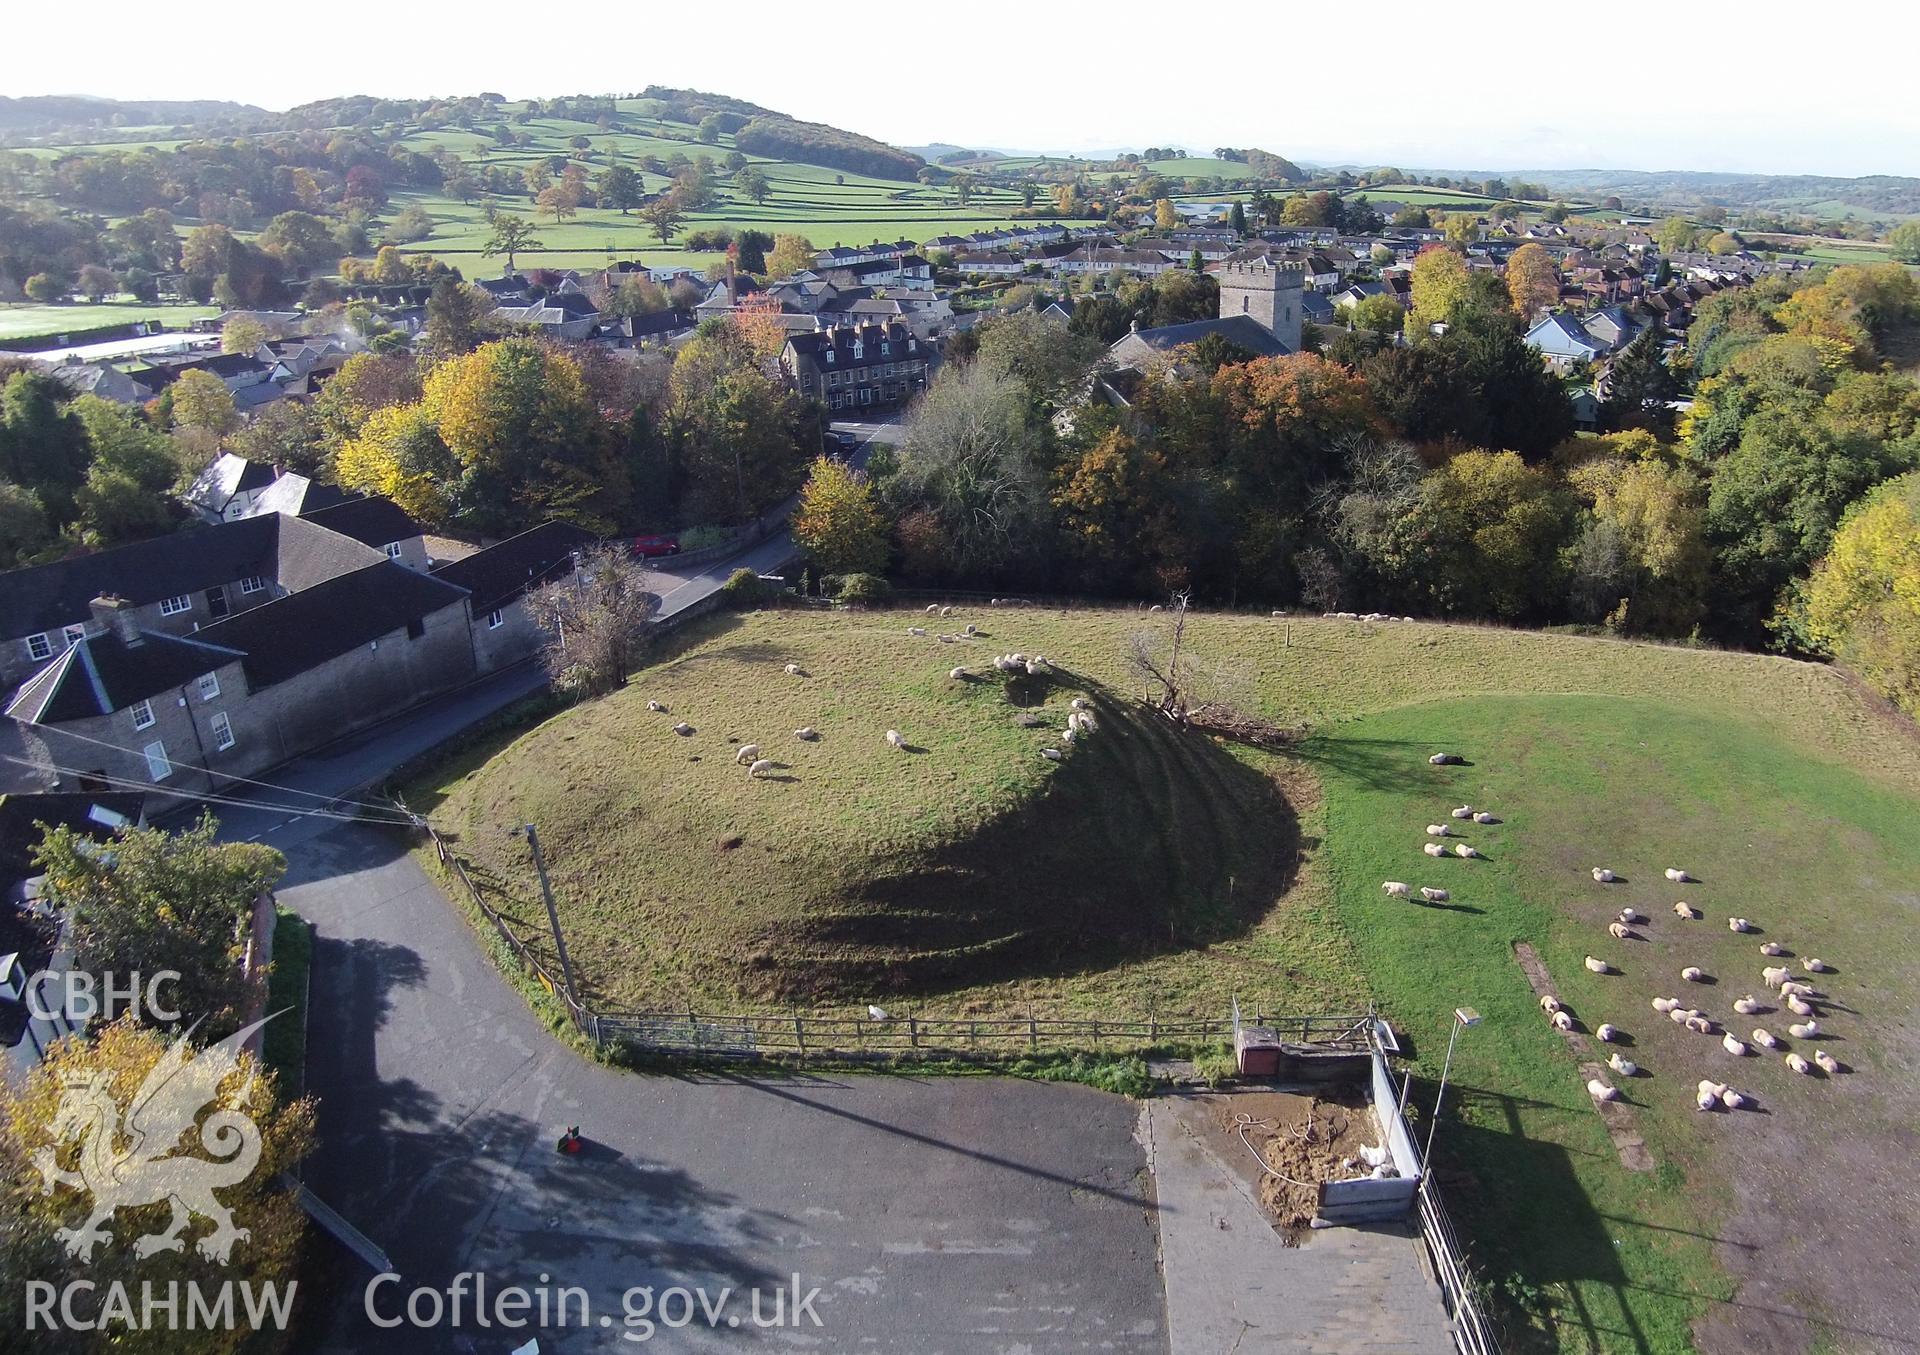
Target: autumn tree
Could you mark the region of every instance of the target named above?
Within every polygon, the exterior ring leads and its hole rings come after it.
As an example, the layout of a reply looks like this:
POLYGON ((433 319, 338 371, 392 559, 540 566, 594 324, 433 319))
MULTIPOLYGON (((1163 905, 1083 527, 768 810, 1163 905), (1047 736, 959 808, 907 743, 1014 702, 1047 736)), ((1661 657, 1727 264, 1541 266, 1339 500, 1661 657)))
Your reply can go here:
POLYGON ((430 526, 442 526, 453 520, 458 504, 455 488, 461 468, 440 435, 435 419, 421 404, 414 403, 371 408, 333 457, 333 473, 342 487, 391 499, 417 521, 430 526))
POLYGON ((523 218, 507 213, 497 213, 490 219, 490 232, 480 251, 484 257, 505 256, 507 272, 515 269, 515 258, 518 252, 541 248, 543 243, 537 238, 534 226, 523 218))
POLYGON ((641 209, 640 216, 654 231, 663 246, 670 243, 684 215, 684 209, 677 193, 670 192, 661 195, 641 209))
POLYGON ((543 189, 536 198, 539 208, 551 215, 556 225, 577 214, 579 199, 575 190, 565 184, 556 184, 543 189))
POLYGON ((825 573, 836 574, 863 572, 879 573, 886 565, 888 526, 866 477, 840 461, 824 457, 814 460, 792 522, 793 536, 825 573))
POLYGON ((232 395, 220 378, 203 369, 195 368, 182 373, 167 389, 172 398, 172 417, 177 428, 199 430, 216 437, 223 436, 238 426, 239 419, 232 395))
POLYGON ((1469 296, 1469 271, 1461 254, 1442 246, 1429 245, 1415 257, 1410 274, 1411 305, 1407 321, 1409 332, 1423 335, 1435 324, 1451 322, 1456 312, 1469 296))
POLYGON ((813 245, 806 237, 795 234, 776 234, 773 248, 767 257, 767 271, 772 278, 786 278, 812 267, 817 253, 813 245))
POLYGON ((623 685, 645 641, 646 626, 659 609, 660 598, 647 590, 647 571, 626 552, 608 545, 581 552, 577 568, 529 593, 527 603, 530 616, 545 638, 541 655, 556 689, 585 697, 600 696, 623 685))
POLYGON ((238 316, 226 322, 221 331, 222 354, 253 354, 269 339, 268 330, 264 324, 248 316, 238 316))
POLYGON ((1179 226, 1179 216, 1171 200, 1166 198, 1160 198, 1155 204, 1155 214, 1154 219, 1156 230, 1163 232, 1170 232, 1179 226))
POLYGON ((929 514, 948 550, 946 568, 965 575, 988 576, 1033 553, 1046 520, 1046 482, 1041 460, 1044 443, 1028 417, 1030 396, 1020 381, 995 362, 977 361, 945 372, 913 410, 889 495, 906 510, 923 509, 929 514))
POLYGON ((1692 469, 1657 456, 1634 459, 1603 457, 1575 467, 1568 476, 1569 485, 1587 505, 1579 532, 1568 551, 1570 599, 1579 620, 1607 623, 1634 633, 1676 636, 1687 634, 1704 613, 1710 553, 1705 536, 1704 488, 1692 469))
POLYGON ((1883 483, 1845 513, 1825 556, 1818 562, 1795 604, 1797 632, 1811 647, 1830 655, 1854 670, 1874 689, 1912 715, 1920 716, 1920 472, 1883 483))
POLYGON ((1524 321, 1530 321, 1537 312, 1558 303, 1560 289, 1560 275, 1554 259, 1542 245, 1530 242, 1515 250, 1507 261, 1506 284, 1514 311, 1524 321))

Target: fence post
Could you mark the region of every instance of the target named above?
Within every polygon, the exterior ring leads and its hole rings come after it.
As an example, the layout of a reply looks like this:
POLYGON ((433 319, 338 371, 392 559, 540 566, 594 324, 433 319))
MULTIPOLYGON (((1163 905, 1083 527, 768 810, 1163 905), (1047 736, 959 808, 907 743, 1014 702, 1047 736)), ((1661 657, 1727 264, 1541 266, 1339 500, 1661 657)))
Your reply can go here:
POLYGON ((917 1018, 908 1017, 910 1041, 910 1047, 917 1049, 919 1047, 918 1042, 917 1018))
POLYGON ((803 1055, 806 1051, 806 1044, 804 1032, 804 1021, 800 1014, 796 1011, 793 1018, 797 1050, 803 1055))
POLYGON ((1038 1043, 1037 1032, 1037 1024, 1030 1012, 1028 1018, 1030 1041, 1030 1049, 1037 1052, 1038 1043))

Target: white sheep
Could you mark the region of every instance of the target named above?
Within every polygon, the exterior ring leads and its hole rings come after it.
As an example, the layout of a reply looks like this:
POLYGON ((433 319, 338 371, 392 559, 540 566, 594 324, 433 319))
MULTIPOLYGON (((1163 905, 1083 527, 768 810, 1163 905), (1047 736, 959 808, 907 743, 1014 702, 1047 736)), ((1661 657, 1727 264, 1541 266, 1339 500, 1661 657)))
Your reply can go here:
POLYGON ((1749 1099, 1746 1095, 1730 1088, 1726 1088, 1721 1093, 1721 1102, 1729 1110, 1738 1110, 1743 1108, 1749 1103, 1749 1099))
POLYGON ((742 745, 736 750, 735 764, 755 762, 760 756, 761 750, 759 745, 754 743, 742 745))
POLYGON ((1059 740, 1062 746, 1069 746, 1075 742, 1077 733, 1076 729, 1071 726, 1062 731, 1059 740))
POLYGON ((1675 883, 1689 882, 1692 878, 1687 871, 1676 868, 1667 868, 1664 872, 1665 878, 1669 881, 1675 883))
POLYGON ((1420 894, 1423 900, 1430 903, 1443 902, 1450 900, 1450 894, 1447 889, 1435 887, 1421 887, 1420 894))
POLYGON ((934 615, 938 614, 939 608, 938 604, 928 604, 925 609, 926 615, 934 615))
POLYGON ((1699 1111, 1710 1112, 1718 1108, 1721 1103, 1719 1093, 1706 1087, 1702 1087, 1696 1091, 1696 1106, 1699 1111))
POLYGON ((1608 925, 1609 934, 1616 939, 1630 939, 1633 935, 1632 930, 1618 920, 1608 925))
POLYGON ((940 607, 939 611, 939 615, 943 617, 951 616, 953 609, 950 605, 940 607))
POLYGON ((1785 1005, 1793 1014, 1803 1017, 1811 1017, 1815 1015, 1815 1007, 1797 994, 1788 994, 1785 999, 1785 1005))
POLYGON ((1723 1036, 1722 1044, 1727 1053, 1739 1057, 1744 1057, 1750 1052, 1747 1045, 1729 1032, 1723 1036))
POLYGON ((1495 824, 1501 821, 1490 812, 1480 811, 1474 813, 1471 817, 1476 824, 1488 825, 1495 824))
POLYGON ((1698 1015, 1695 1010, 1677 1004, 1668 1009, 1669 1019, 1678 1024, 1684 1024, 1698 1015))
POLYGON ((1445 849, 1441 844, 1434 842, 1423 843, 1423 850, 1428 856, 1437 858, 1445 855, 1445 849))
POLYGON ((1550 1018, 1551 1024, 1563 1032, 1572 1032, 1575 1025, 1574 1019, 1571 1014, 1563 1009, 1553 1012, 1550 1018))
POLYGON ((684 722, 675 725, 672 731, 677 735, 684 737, 690 736, 695 732, 694 728, 684 722))
POLYGON ((1701 1014, 1696 1014, 1688 1018, 1683 1024, 1692 1032, 1704 1035, 1710 1035, 1715 1032, 1716 1027, 1713 1020, 1701 1014))
POLYGON ((1597 974, 1608 974, 1612 972, 1612 968, 1607 962, 1589 954, 1585 958, 1583 963, 1588 970, 1597 974))
POLYGON ((1631 907, 1625 907, 1618 913, 1618 919, 1621 923, 1629 925, 1644 923, 1648 921, 1647 917, 1631 907))
POLYGON ((1816 1020, 1810 1020, 1800 1023, 1789 1024, 1789 1033, 1794 1039, 1807 1040, 1814 1038, 1821 1032, 1816 1020))
POLYGON ((1728 922, 1729 930, 1736 933, 1745 933, 1751 930, 1751 923, 1743 917, 1729 917, 1728 922))
POLYGON ((1562 1009, 1564 1004, 1555 995, 1547 994, 1539 997, 1539 1005, 1544 1012, 1551 1014, 1562 1009))
POLYGON ((749 767, 749 776, 756 779, 770 773, 776 769, 776 763, 771 759, 756 759, 749 767))
POLYGON ((1736 1012, 1743 1015, 1749 1015, 1756 1014, 1762 1010, 1762 1005, 1749 994, 1735 1000, 1732 1006, 1736 1012))
POLYGON ((1443 823, 1427 824, 1426 831, 1429 836, 1441 837, 1450 836, 1452 831, 1449 825, 1443 823))
POLYGON ((1383 885, 1384 892, 1390 897, 1401 898, 1409 898, 1411 894, 1411 888, 1408 883, 1397 881, 1386 881, 1383 885))
POLYGON ((1774 941, 1763 942, 1759 948, 1761 955, 1768 957, 1780 957, 1784 952, 1784 947, 1774 941))
POLYGON ((1752 1036, 1753 1043, 1761 1047, 1773 1050, 1779 1047, 1779 1039, 1763 1026, 1753 1029, 1752 1036))
POLYGON ((957 681, 966 681, 969 677, 969 671, 964 667, 956 667, 950 670, 949 675, 950 680, 957 681))
POLYGON ((1777 988, 1780 984, 1790 981, 1792 971, 1786 967, 1770 966, 1762 969, 1763 983, 1770 988, 1777 988))
POLYGON ((1638 1070, 1637 1064, 1616 1050, 1611 1056, 1607 1065, 1618 1075, 1625 1078, 1636 1077, 1638 1070))
POLYGON ((909 636, 923 638, 927 636, 928 632, 924 626, 911 626, 906 629, 909 636))
POLYGON ((795 737, 805 741, 817 741, 820 736, 817 730, 812 727, 803 727, 794 731, 795 737))
POLYGON ((1817 1050, 1812 1059, 1827 1075, 1836 1075, 1841 1071, 1842 1065, 1835 1059, 1823 1050, 1817 1050))
POLYGON ((905 740, 898 730, 888 729, 884 736, 887 744, 895 749, 904 750, 905 746, 905 740))
POLYGON ((1020 652, 1016 651, 1011 653, 1007 656, 1009 660, 1018 665, 1024 666, 1029 657, 1020 652))
POLYGON ((662 713, 666 711, 666 707, 657 700, 651 699, 646 702, 646 709, 651 712, 662 713))
POLYGON ((1680 975, 1685 981, 1697 983, 1704 982, 1706 978, 1704 971, 1696 966, 1687 966, 1681 970, 1680 975))
POLYGON ((937 639, 942 643, 949 644, 957 643, 958 637, 950 634, 942 633, 937 635, 937 639))
POLYGON ((1810 972, 1817 973, 1827 973, 1831 967, 1825 962, 1817 958, 1810 958, 1805 961, 1804 967, 1810 972))
POLYGON ((796 677, 805 675, 802 669, 798 663, 788 662, 784 667, 784 671, 787 675, 796 677))
POLYGON ((1670 997, 1655 997, 1650 1004, 1653 1010, 1663 1014, 1670 1013, 1675 1010, 1681 1005, 1678 999, 1670 997))
POLYGON ((1096 720, 1094 714, 1090 711, 1079 712, 1079 721, 1082 732, 1093 732, 1096 728, 1096 720))
POLYGON ((1611 1023, 1602 1023, 1595 1031, 1596 1038, 1602 1042, 1610 1043, 1615 1041, 1620 1032, 1611 1023))
POLYGON ((977 627, 974 623, 968 623, 964 629, 964 635, 970 638, 976 636, 978 632, 977 627))
POLYGON ((1815 990, 1809 985, 1803 982, 1789 979, 1779 985, 1780 994, 1784 997, 1795 995, 1806 998, 1815 997, 1815 990))
POLYGON ((1592 877, 1596 882, 1605 883, 1611 883, 1615 881, 1615 873, 1609 868, 1597 868, 1592 869, 1592 877))
POLYGON ((1071 708, 1077 711, 1086 711, 1091 709, 1091 704, 1085 697, 1075 696, 1070 700, 1069 704, 1071 708))
POLYGON ((1049 747, 1040 749, 1040 755, 1045 758, 1051 761, 1057 762, 1062 760, 1062 754, 1059 749, 1049 747))
POLYGON ((1795 1053, 1788 1053, 1785 1058, 1785 1064, 1790 1070, 1803 1075, 1811 1073, 1811 1066, 1806 1059, 1795 1053))
POLYGON ((1480 857, 1480 853, 1469 844, 1461 843, 1454 847, 1454 854, 1461 859, 1474 859, 1480 857))
POLYGON ((1673 912, 1679 917, 1690 920, 1698 920, 1702 915, 1700 910, 1694 908, 1688 903, 1682 901, 1674 903, 1673 912))
POLYGON ((1588 1080, 1587 1089, 1592 1097, 1598 1101, 1607 1102, 1617 1100, 1620 1094, 1617 1089, 1598 1079, 1588 1080))
POLYGON ((1049 671, 1048 667, 1042 659, 1030 659, 1024 665, 1026 673, 1031 676, 1041 675, 1049 671))
POLYGON ((1453 809, 1450 813, 1452 818, 1464 820, 1473 817, 1474 811, 1470 805, 1463 805, 1453 809))
POLYGON ((1452 765, 1460 763, 1462 759, 1456 754, 1442 752, 1431 755, 1428 760, 1431 765, 1452 765))

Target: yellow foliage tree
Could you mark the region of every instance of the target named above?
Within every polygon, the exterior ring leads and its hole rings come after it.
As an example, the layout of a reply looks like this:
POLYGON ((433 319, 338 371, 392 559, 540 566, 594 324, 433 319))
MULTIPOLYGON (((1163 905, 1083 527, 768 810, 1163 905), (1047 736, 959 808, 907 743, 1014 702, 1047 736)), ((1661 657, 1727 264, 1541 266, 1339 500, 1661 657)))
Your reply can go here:
POLYGON ((1470 273, 1461 255, 1442 246, 1430 246, 1419 253, 1413 262, 1410 279, 1412 308, 1409 313, 1408 328, 1411 333, 1425 333, 1431 324, 1449 322, 1455 310, 1470 295, 1470 273))
POLYGON ((420 403, 378 408, 367 415, 357 434, 341 445, 335 459, 335 475, 342 486, 390 498, 418 522, 430 525, 445 524, 454 512, 449 480, 458 470, 430 415, 420 403))
POLYGON ((879 572, 885 566, 887 555, 887 525, 866 478, 839 461, 824 457, 814 460, 792 521, 792 535, 827 573, 879 572))
POLYGON ((785 278, 812 267, 817 252, 812 244, 806 237, 796 234, 776 234, 773 250, 767 256, 766 262, 769 276, 776 278, 785 278))
POLYGON ((182 374, 171 386, 173 420, 177 427, 200 430, 221 437, 238 426, 239 420, 231 393, 217 376, 203 369, 192 369, 182 374))
POLYGON ((1514 251, 1507 261, 1506 283, 1514 311, 1524 320, 1530 320, 1540 309, 1554 305, 1560 297, 1560 274, 1552 256, 1539 243, 1529 243, 1514 251))
POLYGON ((1179 217, 1172 201, 1166 198, 1156 200, 1155 209, 1155 226, 1158 231, 1167 232, 1174 230, 1179 224, 1179 217))
POLYGON ((1911 473, 1878 486, 1844 515, 1826 557, 1817 564, 1803 592, 1801 630, 1812 643, 1858 672, 1867 683, 1910 714, 1920 717, 1920 473, 1911 473))

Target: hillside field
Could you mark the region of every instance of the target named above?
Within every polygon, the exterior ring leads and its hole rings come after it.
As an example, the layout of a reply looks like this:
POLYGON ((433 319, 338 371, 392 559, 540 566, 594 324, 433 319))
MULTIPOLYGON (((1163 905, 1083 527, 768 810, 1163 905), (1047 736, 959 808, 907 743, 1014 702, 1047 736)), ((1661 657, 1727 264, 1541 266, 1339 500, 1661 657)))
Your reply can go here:
POLYGON ((170 329, 184 329, 197 319, 219 314, 221 307, 138 302, 128 297, 95 305, 88 303, 60 304, 19 303, 0 304, 0 340, 78 333, 90 329, 129 323, 137 320, 160 319, 170 329))
POLYGON ((1421 1077, 1437 1077, 1452 1008, 1473 1005, 1486 1019, 1461 1039, 1438 1146, 1442 1178, 1511 1314, 1515 1350, 1882 1350, 1870 1334, 1914 1329, 1914 1297, 1878 1284, 1901 1234, 1844 1222, 1890 1205, 1870 1193, 1916 1146, 1914 913, 1920 912, 1920 746, 1830 669, 1766 657, 1454 626, 1195 617, 1190 651, 1241 702, 1308 733, 1284 756, 1182 734, 1141 708, 1123 658, 1130 634, 1164 624, 1141 613, 979 609, 933 625, 978 624, 986 638, 952 645, 907 635, 913 613, 756 613, 701 622, 619 693, 479 747, 407 794, 452 835, 530 935, 541 919, 523 848, 501 829, 527 818, 540 825, 576 964, 602 1007, 857 1011, 883 994, 894 1013, 1134 1015, 1221 1011, 1234 995, 1272 1010, 1334 1010, 1373 999, 1409 1041, 1421 1077), (1822 1039, 1852 1070, 1834 1078, 1791 1075, 1776 1056, 1738 1059, 1649 1011, 1650 997, 1677 992, 1720 1019, 1785 1029, 1785 1014, 1735 1018, 1732 997, 1760 989, 1761 936, 1829 961, 1822 1039), (1512 946, 1528 942, 1587 1031, 1613 1021, 1645 1075, 1618 1082, 1653 1169, 1629 1169, 1584 1089, 1583 1052, 1546 1024, 1512 946), (1012 649, 1046 653, 1064 672, 1054 684, 950 681, 946 669, 1012 649), (1484 860, 1428 859, 1422 829, 1465 801, 1503 820, 1469 830, 1484 860), (1101 727, 1058 764, 1041 760, 1075 693, 1092 697, 1101 727), (1742 1086, 1763 1110, 1700 1116, 1690 1099, 1702 1076, 1742 1086), (1448 887, 1446 907, 1394 902, 1379 887, 1388 878, 1448 887), (1676 920, 1665 866, 1688 868, 1704 921, 1676 920), (753 740, 782 765, 771 779, 750 781, 729 740, 753 740), (1626 903, 1651 916, 1635 941, 1614 941, 1604 924, 1626 903), (1429 767, 1435 749, 1460 752, 1470 766, 1429 767), (1603 978, 1581 965, 1591 952, 1623 971, 1603 978), (1691 963, 1718 981, 1696 987, 1677 977, 1691 963), (898 727, 915 751, 895 752, 880 737, 898 727), (1725 923, 1736 912, 1763 930, 1738 936, 1725 923), (1595 885, 1593 865, 1617 869, 1622 884, 1595 885), (1777 1226, 1786 1197, 1800 1226, 1777 1226))

